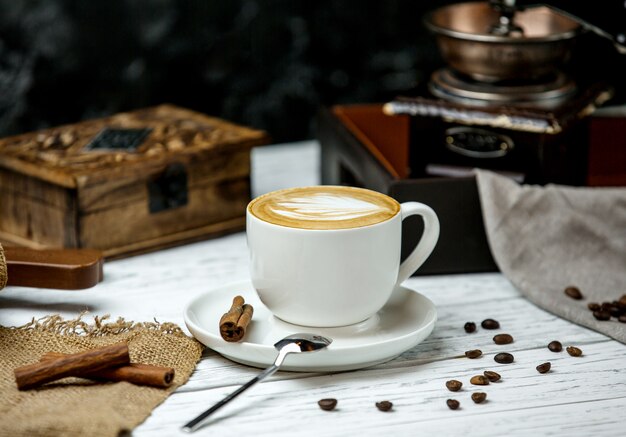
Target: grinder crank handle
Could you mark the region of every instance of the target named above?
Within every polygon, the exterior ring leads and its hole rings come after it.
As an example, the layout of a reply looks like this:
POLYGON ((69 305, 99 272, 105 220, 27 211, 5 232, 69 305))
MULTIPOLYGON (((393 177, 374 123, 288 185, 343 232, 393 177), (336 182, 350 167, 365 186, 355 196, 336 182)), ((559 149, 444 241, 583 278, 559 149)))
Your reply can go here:
MULTIPOLYGON (((103 279, 103 257, 100 251, 89 249, 45 249, 41 250, 19 247, 4 247, 4 257, 6 261, 7 285, 42 288, 65 289, 83 289, 93 287, 103 279)), ((0 263, 2 263, 2 246, 0 246, 0 263)))
POLYGON ((511 13, 515 10, 521 10, 529 8, 545 6, 557 13, 567 17, 575 21, 583 27, 599 36, 611 41, 616 49, 621 54, 626 54, 626 2, 619 0, 611 0, 603 1, 600 5, 587 2, 577 2, 569 0, 489 0, 490 5, 496 10, 511 13))

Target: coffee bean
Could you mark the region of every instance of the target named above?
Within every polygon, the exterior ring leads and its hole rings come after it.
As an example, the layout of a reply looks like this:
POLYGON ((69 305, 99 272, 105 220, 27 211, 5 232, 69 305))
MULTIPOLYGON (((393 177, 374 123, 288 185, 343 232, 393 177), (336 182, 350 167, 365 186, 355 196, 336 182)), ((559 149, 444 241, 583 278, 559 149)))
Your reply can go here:
POLYGON ((624 312, 618 306, 614 305, 609 310, 610 315, 613 317, 618 318, 624 312))
POLYGON ((626 294, 625 294, 621 296, 619 300, 618 300, 621 304, 626 305, 626 294))
POLYGON ((548 345, 548 349, 553 352, 561 352, 562 350, 562 345, 560 342, 555 340, 555 341, 550 342, 548 345))
POLYGON ((498 329, 500 326, 499 322, 493 319, 486 319, 481 322, 481 326, 485 329, 491 329, 489 330, 498 329))
POLYGON ((500 374, 496 373, 498 372, 490 371, 483 371, 484 375, 488 378, 490 382, 496 382, 500 380, 501 378, 500 374))
POLYGON ((457 380, 450 380, 446 382, 446 387, 451 391, 456 392, 460 390, 462 386, 462 382, 461 382, 457 380))
POLYGON ((626 323, 626 315, 621 315, 618 319, 618 321, 622 323, 626 323))
POLYGON ((494 360, 497 362, 501 364, 509 364, 513 362, 514 361, 514 357, 512 354, 508 353, 498 353, 498 354, 494 356, 494 360))
POLYGON ((493 337, 493 339, 494 343, 500 345, 513 343, 513 338, 511 335, 507 334, 499 334, 493 337))
POLYGON ((539 373, 543 374, 548 372, 551 368, 551 364, 550 362, 546 362, 537 366, 536 369, 539 373))
POLYGON ((472 359, 474 359, 479 357, 482 355, 482 351, 477 349, 475 350, 470 350, 465 352, 466 357, 472 359))
POLYGON ((593 315, 597 320, 602 321, 606 321, 610 320, 611 316, 611 315, 608 311, 602 310, 598 311, 594 311, 593 314, 593 315))
POLYGON ((481 403, 485 401, 487 397, 487 394, 483 392, 473 392, 471 396, 472 400, 476 403, 481 403))
POLYGON ((576 347, 570 346, 569 345, 566 349, 566 350, 570 356, 576 357, 580 357, 583 353, 582 350, 576 347))
POLYGON ((475 375, 477 376, 473 376, 470 380, 470 383, 476 385, 487 385, 489 384, 489 380, 486 376, 482 375, 475 375))
POLYGON ((588 303, 587 308, 592 311, 596 311, 600 310, 601 307, 600 304, 594 302, 588 303))
POLYGON ((476 324, 473 322, 466 322, 464 326, 464 329, 466 333, 472 333, 476 331, 476 324))
POLYGON ((449 408, 453 410, 457 410, 460 405, 459 401, 458 401, 454 399, 448 399, 446 402, 449 408))
POLYGON ((318 401, 318 404, 321 409, 326 411, 330 411, 334 409, 335 408, 337 404, 337 400, 333 398, 326 398, 318 401))
POLYGON ((584 298, 581 292, 577 287, 573 286, 569 286, 565 288, 564 293, 571 298, 576 300, 580 300, 584 298))
POLYGON ((376 407, 381 411, 387 412, 388 411, 392 409, 393 405, 393 403, 385 400, 386 401, 376 402, 376 407))

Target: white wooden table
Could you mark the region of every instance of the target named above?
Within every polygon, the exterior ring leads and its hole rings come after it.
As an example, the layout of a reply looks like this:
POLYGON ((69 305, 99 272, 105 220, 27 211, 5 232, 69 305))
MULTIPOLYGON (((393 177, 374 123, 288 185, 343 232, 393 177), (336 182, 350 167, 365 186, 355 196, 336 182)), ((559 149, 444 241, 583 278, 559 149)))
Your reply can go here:
MULTIPOLYGON (((331 374, 279 373, 255 387, 217 414, 210 425, 198 431, 197 435, 302 435, 306 436, 399 435, 505 435, 624 436, 626 421, 626 346, 597 333, 551 315, 525 300, 502 275, 493 273, 410 278, 405 284, 430 298, 438 308, 438 323, 428 339, 390 362, 363 370, 331 374), (577 358, 549 351, 546 346, 553 339, 582 348, 584 356, 577 358), (489 369, 502 374, 502 380, 485 387, 471 386, 468 378, 489 369), (497 346, 491 341, 495 332, 507 332, 516 339, 511 345, 497 346), (316 401, 329 397, 339 399, 336 411, 322 412, 316 401), (515 363, 507 365, 494 363, 493 354, 504 351, 514 353, 515 363), (481 330, 480 323, 484 318, 496 318, 502 326, 498 331, 481 330), (445 381, 456 378, 465 384, 459 393, 447 391, 445 381), (475 360, 459 357, 464 351, 479 348, 485 355, 475 360), (475 391, 486 391, 487 402, 475 405, 469 396, 475 391), (392 412, 379 412, 374 404, 384 399, 394 403, 392 412), (546 361, 552 362, 552 372, 540 375, 534 367, 546 361), (466 334, 462 326, 469 320, 478 324, 477 333, 466 334), (445 405, 448 398, 460 400, 461 407, 454 412, 445 405)), ((19 325, 32 319, 57 312, 70 319, 87 309, 91 315, 109 314, 137 321, 172 321, 184 327, 183 309, 192 298, 214 287, 248 278, 248 257, 244 232, 220 238, 123 260, 108 262, 105 266, 105 281, 92 289, 79 292, 8 287, 0 293, 0 325, 19 325)), ((160 405, 147 420, 134 431, 136 436, 185 435, 179 427, 259 371, 227 360, 208 349, 189 382, 160 405)), ((313 141, 284 146, 267 147, 253 152, 253 195, 284 187, 319 183, 319 145, 313 141)))

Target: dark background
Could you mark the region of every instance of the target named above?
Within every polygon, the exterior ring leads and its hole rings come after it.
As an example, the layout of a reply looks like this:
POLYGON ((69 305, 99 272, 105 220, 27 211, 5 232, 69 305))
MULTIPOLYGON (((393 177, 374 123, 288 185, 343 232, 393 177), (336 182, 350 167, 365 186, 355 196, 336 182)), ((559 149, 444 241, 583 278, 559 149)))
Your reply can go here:
MULTIPOLYGON (((167 102, 267 130, 276 142, 311 138, 314 134, 314 116, 320 106, 341 103, 384 102, 400 94, 408 94, 442 63, 433 38, 422 26, 424 12, 451 1, 383 0, 342 1, 338 0, 45 0, 0 0, 0 137, 167 102)), ((623 76, 611 46, 592 37, 581 47, 591 44, 593 56, 579 56, 573 60, 574 68, 590 69, 600 77, 614 80, 623 76)))

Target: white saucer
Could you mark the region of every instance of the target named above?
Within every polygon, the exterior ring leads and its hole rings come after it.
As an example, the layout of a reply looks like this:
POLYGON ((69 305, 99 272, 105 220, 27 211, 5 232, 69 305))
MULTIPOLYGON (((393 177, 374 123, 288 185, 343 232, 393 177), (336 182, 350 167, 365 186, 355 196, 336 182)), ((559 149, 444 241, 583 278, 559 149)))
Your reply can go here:
POLYGON ((288 335, 300 332, 307 332, 329 337, 334 341, 327 349, 315 353, 287 356, 281 370, 314 372, 353 370, 381 363, 392 359, 423 341, 433 330, 437 317, 435 306, 430 300, 413 290, 401 286, 383 309, 366 321, 350 326, 331 328, 314 328, 291 324, 274 317, 259 299, 250 282, 246 281, 223 286, 202 294, 191 301, 184 310, 185 324, 197 340, 225 357, 239 363, 263 368, 272 364, 277 354, 273 344, 288 335), (242 342, 230 343, 223 340, 219 332, 219 321, 223 313, 230 309, 232 298, 238 294, 254 307, 253 319, 242 342))

